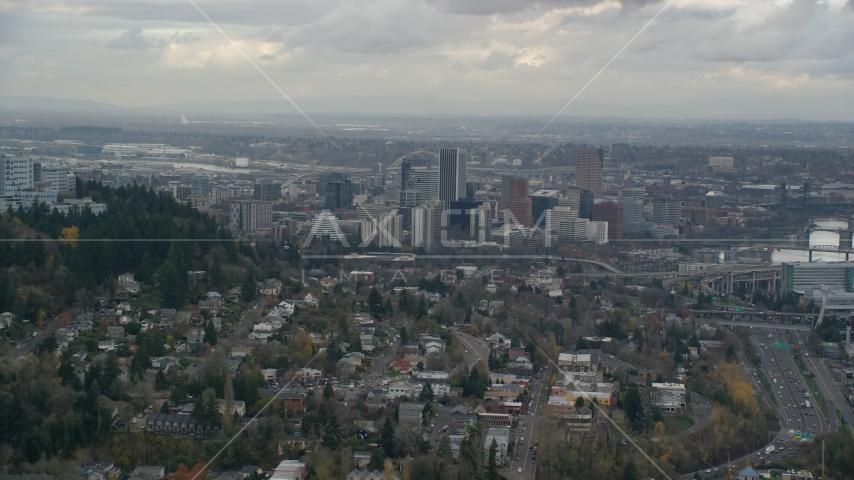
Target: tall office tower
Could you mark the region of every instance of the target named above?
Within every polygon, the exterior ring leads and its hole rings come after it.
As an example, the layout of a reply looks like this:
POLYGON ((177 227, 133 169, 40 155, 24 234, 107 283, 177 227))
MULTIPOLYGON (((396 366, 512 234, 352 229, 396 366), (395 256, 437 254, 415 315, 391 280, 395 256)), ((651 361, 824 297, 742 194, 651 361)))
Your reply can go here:
POLYGON ((491 208, 489 204, 482 204, 475 208, 470 210, 469 231, 469 235, 480 241, 485 241, 489 236, 491 228, 491 208))
POLYGON ((231 205, 231 217, 230 228, 233 233, 253 233, 261 230, 268 230, 272 228, 272 202, 249 200, 236 200, 231 205))
POLYGON ((578 212, 580 209, 580 204, 581 194, 583 190, 581 188, 572 186, 574 187, 567 187, 563 192, 563 196, 559 197, 558 206, 567 206, 572 208, 578 212))
POLYGON ((374 175, 385 176, 386 170, 385 165, 380 162, 376 162, 378 163, 372 165, 371 167, 371 171, 372 175, 374 175))
POLYGON ((501 177, 501 190, 498 205, 498 211, 502 213, 505 208, 505 202, 506 196, 505 198, 506 192, 510 192, 510 187, 509 182, 514 177, 505 175, 501 177))
POLYGON ((316 193, 324 197, 326 193, 326 187, 328 183, 332 182, 349 180, 349 176, 348 172, 328 172, 318 177, 316 189, 316 193))
POLYGON ((597 203, 593 205, 592 216, 592 220, 600 222, 608 222, 608 238, 612 240, 622 238, 623 228, 623 206, 612 202, 597 203))
POLYGON ((365 178, 365 185, 367 191, 375 191, 381 187, 385 187, 385 177, 380 175, 367 175, 365 178))
POLYGON ((24 189, 32 188, 34 170, 32 157, 0 157, 0 195, 15 195, 20 191, 24 189))
POLYGON ((531 194, 530 196, 532 204, 532 224, 536 224, 546 210, 559 206, 560 198, 558 195, 559 191, 555 190, 541 190, 531 194))
POLYGON ((253 199, 264 201, 276 201, 281 198, 282 184, 275 182, 270 182, 265 180, 254 184, 253 193, 253 199))
POLYGON ((405 190, 410 188, 409 183, 409 173, 412 167, 412 163, 408 159, 404 159, 401 163, 400 186, 401 191, 405 190))
POLYGON ((602 192, 603 162, 603 149, 578 149, 576 153, 576 185, 592 192, 594 197, 599 197, 602 192))
POLYGON ((172 192, 175 199, 181 202, 185 201, 192 196, 192 187, 188 185, 178 184, 180 185, 173 185, 172 192))
POLYGON ((439 244, 441 227, 441 218, 443 207, 442 202, 437 199, 433 199, 418 207, 412 208, 412 216, 411 239, 412 246, 416 248, 424 248, 428 250, 439 244))
POLYGON ((664 198, 658 198, 653 201, 653 222, 663 225, 673 225, 679 223, 681 213, 682 203, 677 201, 671 200, 664 198))
POLYGON ((408 173, 408 178, 409 188, 420 192, 421 199, 424 201, 434 198, 438 198, 439 194, 439 181, 440 173, 439 169, 427 167, 421 167, 415 166, 410 169, 408 173))
POLYGON ((594 200, 594 193, 588 190, 582 190, 579 197, 579 218, 592 219, 592 211, 594 200))
POLYGON ((427 208, 423 206, 411 208, 410 236, 411 246, 415 248, 424 247, 425 239, 425 230, 426 224, 427 208))
POLYGON ((399 203, 401 207, 416 207, 422 203, 421 195, 418 190, 401 190, 399 197, 399 203))
MULTIPOLYGON (((200 196, 207 197, 211 194, 209 177, 202 175, 197 175, 193 177, 191 184, 191 192, 193 196, 200 196)), ((279 186, 279 190, 281 190, 281 186, 279 186)))
POLYGON ((333 211, 339 209, 344 209, 351 210, 353 207, 353 185, 351 181, 340 181, 338 182, 331 182, 327 183, 326 187, 325 204, 326 208, 333 211))
POLYGON ((630 232, 638 230, 644 223, 643 215, 644 205, 644 199, 645 193, 643 189, 626 188, 622 190, 617 201, 623 208, 623 231, 630 232))
POLYGON ((505 211, 509 212, 512 216, 507 216, 512 223, 514 218, 519 227, 530 227, 532 224, 532 201, 528 194, 528 180, 524 178, 505 177, 502 177, 502 188, 507 187, 507 190, 502 190, 502 198, 504 202, 505 211))
POLYGON ((441 148, 439 160, 439 199, 443 201, 446 205, 450 205, 450 202, 459 200, 465 197, 466 169, 466 150, 454 148, 441 148))

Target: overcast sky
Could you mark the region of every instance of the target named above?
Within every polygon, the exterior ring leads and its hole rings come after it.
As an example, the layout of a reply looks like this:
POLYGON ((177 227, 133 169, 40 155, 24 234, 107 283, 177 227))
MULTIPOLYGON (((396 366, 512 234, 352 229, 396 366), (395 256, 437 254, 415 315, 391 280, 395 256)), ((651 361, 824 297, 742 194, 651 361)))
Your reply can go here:
MULTIPOLYGON (((444 97, 470 101, 471 113, 557 113, 666 3, 653 0, 553 0, 537 2, 518 0, 197 0, 198 5, 293 99, 343 94, 413 98, 444 97)), ((755 114, 756 118, 793 114, 816 119, 854 118, 854 0, 677 0, 590 86, 566 114, 595 114, 597 109, 653 116, 666 112, 694 117, 755 114)), ((231 100, 277 99, 282 97, 187 0, 0 0, 0 93, 83 99, 128 106, 231 100)))

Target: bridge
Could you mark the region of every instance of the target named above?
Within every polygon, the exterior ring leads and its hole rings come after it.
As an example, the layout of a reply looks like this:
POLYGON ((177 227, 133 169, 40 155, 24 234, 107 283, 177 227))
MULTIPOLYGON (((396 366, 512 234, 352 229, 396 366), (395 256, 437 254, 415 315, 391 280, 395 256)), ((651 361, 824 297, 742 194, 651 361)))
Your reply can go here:
POLYGON ((727 321, 717 321, 717 324, 729 326, 744 326, 760 328, 766 328, 797 331, 811 331, 811 326, 802 326, 773 323, 763 322, 749 322, 727 321))

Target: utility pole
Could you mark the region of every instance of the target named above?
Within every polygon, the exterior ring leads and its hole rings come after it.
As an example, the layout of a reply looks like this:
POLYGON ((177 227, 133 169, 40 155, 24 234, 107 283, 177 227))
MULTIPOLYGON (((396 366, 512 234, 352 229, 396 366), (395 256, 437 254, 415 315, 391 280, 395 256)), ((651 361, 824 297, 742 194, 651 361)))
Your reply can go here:
POLYGON ((821 478, 824 479, 825 477, 825 442, 826 441, 822 440, 822 473, 821 478))

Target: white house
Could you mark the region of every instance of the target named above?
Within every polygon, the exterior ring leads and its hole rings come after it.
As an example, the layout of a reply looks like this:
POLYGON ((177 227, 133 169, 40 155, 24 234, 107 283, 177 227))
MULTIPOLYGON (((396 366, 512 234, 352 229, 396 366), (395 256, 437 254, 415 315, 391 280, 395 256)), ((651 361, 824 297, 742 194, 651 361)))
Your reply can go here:
POLYGON ((443 342, 435 341, 428 341, 425 345, 425 352, 429 354, 434 353, 439 353, 444 352, 445 348, 445 344, 443 342))
POLYGON ((98 342, 98 345, 99 351, 104 352, 111 352, 115 350, 116 346, 115 342, 111 339, 112 340, 98 342))
POLYGON ((389 388, 387 396, 390 399, 398 398, 406 396, 410 398, 413 397, 413 387, 410 383, 404 382, 394 382, 388 386, 389 388))

